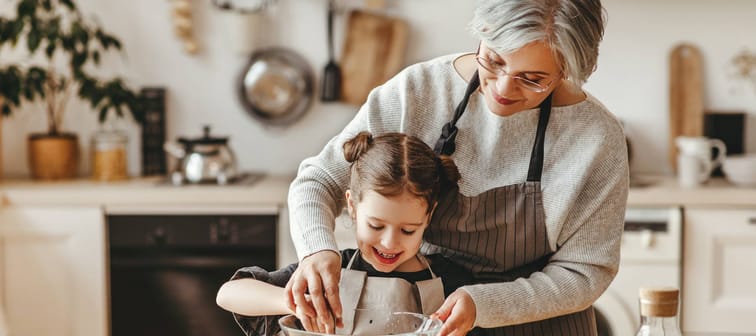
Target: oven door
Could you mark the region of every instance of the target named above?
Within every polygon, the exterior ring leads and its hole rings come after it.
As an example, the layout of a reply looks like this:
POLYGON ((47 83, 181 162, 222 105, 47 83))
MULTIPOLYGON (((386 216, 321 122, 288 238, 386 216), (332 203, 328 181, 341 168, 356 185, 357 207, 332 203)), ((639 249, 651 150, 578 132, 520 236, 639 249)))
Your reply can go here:
POLYGON ((202 335, 239 336, 241 332, 230 313, 218 307, 215 302, 217 291, 224 282, 228 281, 236 270, 242 267, 256 265, 272 271, 276 266, 276 230, 277 214, 242 214, 205 213, 195 214, 108 214, 108 225, 110 264, 111 336, 198 336, 202 335))

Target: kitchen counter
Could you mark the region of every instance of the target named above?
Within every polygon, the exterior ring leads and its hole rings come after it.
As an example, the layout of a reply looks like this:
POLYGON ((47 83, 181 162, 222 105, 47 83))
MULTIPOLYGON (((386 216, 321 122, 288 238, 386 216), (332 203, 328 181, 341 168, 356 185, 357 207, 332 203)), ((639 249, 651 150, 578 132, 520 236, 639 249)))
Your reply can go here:
POLYGON ((251 204, 266 205, 285 205, 288 189, 294 176, 274 176, 264 176, 249 184, 227 185, 189 185, 175 186, 168 183, 162 177, 138 178, 115 182, 100 182, 86 179, 52 182, 42 182, 25 179, 7 179, 0 182, 0 199, 2 205, 64 205, 68 206, 89 205, 117 206, 122 205, 143 205, 182 206, 193 205, 212 206, 247 205, 251 204))
POLYGON ((708 207, 712 206, 719 207, 730 207, 741 208, 756 207, 756 187, 741 187, 734 185, 723 178, 713 178, 699 188, 684 188, 679 186, 675 177, 642 177, 637 180, 630 189, 628 197, 628 206, 661 206, 708 207))
MULTIPOLYGON (((272 205, 285 205, 289 186, 294 176, 264 176, 251 184, 228 185, 224 186, 212 185, 193 185, 173 186, 160 177, 148 178, 135 178, 119 182, 99 182, 87 179, 55 182, 42 182, 25 179, 11 179, 0 181, 0 199, 3 205, 92 205, 99 204, 107 206, 130 205, 169 205, 182 206, 191 205, 216 206, 249 204, 272 205)), ((628 206, 679 206, 756 207, 756 188, 737 187, 723 178, 714 178, 701 187, 692 189, 680 187, 674 177, 657 177, 651 176, 638 179, 629 190, 628 206)))

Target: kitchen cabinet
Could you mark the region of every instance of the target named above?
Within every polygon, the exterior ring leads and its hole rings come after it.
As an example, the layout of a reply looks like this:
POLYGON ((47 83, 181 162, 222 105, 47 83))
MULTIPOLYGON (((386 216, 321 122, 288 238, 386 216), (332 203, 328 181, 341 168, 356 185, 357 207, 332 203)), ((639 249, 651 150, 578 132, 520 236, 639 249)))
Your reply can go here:
POLYGON ((709 208, 703 207, 686 207, 684 217, 683 284, 682 310, 683 328, 684 332, 752 334, 756 328, 756 285, 756 265, 753 261, 756 257, 756 208, 742 209, 709 208))
POLYGON ((8 328, 11 335, 39 335, 102 336, 107 334, 105 226, 103 211, 96 206, 69 206, 65 207, 45 206, 21 207, 10 206, 0 208, 0 264, 3 268, 0 286, 8 328))

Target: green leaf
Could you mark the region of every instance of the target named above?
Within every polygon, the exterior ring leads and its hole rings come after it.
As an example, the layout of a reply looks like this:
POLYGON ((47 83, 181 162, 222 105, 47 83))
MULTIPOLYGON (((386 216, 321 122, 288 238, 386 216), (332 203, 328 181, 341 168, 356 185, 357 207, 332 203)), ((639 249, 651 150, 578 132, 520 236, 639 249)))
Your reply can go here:
POLYGON ((111 42, 114 46, 116 49, 120 50, 122 49, 122 45, 120 41, 117 39, 112 37, 111 42))
POLYGON ((31 86, 27 85, 26 84, 23 88, 24 97, 25 97, 27 101, 32 101, 34 97, 34 91, 33 91, 31 86))
POLYGON ((61 37, 61 43, 63 47, 66 51, 72 52, 74 49, 74 40, 69 36, 71 35, 66 35, 61 37))
POLYGON ((60 3, 64 5, 70 9, 71 10, 75 10, 76 8, 75 4, 70 0, 60 0, 60 3))
POLYGON ((1 17, 0 18, 0 46, 1 46, 9 40, 10 30, 10 22, 1 17))
POLYGON ((56 45, 54 40, 48 40, 48 43, 45 48, 45 54, 47 57, 47 58, 51 60, 54 53, 56 49, 56 45))
POLYGON ((37 4, 36 1, 32 0, 23 0, 18 4, 17 9, 17 15, 19 18, 26 17, 30 17, 34 15, 36 8, 37 4))
POLYGON ((22 20, 17 18, 16 20, 12 21, 11 25, 10 34, 11 41, 13 47, 15 47, 21 33, 24 29, 25 24, 22 20))
POLYGON ((88 57, 87 53, 83 53, 75 52, 73 56, 72 55, 71 66, 76 70, 80 70, 83 65, 86 61, 88 57))
POLYGON ((54 18, 48 22, 46 31, 48 40, 57 40, 61 37, 60 34, 60 18, 54 18))
POLYGON ((99 114, 99 121, 100 123, 104 123, 106 121, 109 108, 110 107, 106 105, 101 108, 99 114))
POLYGON ((99 51, 95 50, 94 50, 91 55, 93 60, 95 64, 96 65, 100 65, 100 55, 99 51))
POLYGON ((36 51, 40 44, 41 40, 40 32, 36 29, 32 28, 29 32, 27 36, 27 46, 30 53, 34 53, 36 51))

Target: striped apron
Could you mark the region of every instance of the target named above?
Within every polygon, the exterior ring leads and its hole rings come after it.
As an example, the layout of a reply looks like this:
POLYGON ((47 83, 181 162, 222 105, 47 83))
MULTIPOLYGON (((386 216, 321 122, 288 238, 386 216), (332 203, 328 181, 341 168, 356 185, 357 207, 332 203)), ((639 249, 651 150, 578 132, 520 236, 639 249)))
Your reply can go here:
MULTIPOLYGON (((476 196, 468 197, 460 194, 458 190, 452 190, 442 195, 437 208, 425 233, 425 241, 421 247, 421 252, 426 255, 440 253, 459 263, 472 272, 475 283, 507 282, 543 270, 553 252, 549 244, 542 205, 541 178, 543 166, 544 139, 551 108, 551 95, 541 103, 535 141, 530 160, 527 180, 523 183, 509 185, 488 190, 476 196)), ((495 328, 475 328, 471 333, 477 335, 573 335, 578 336, 597 335, 594 310, 590 307, 583 311, 534 322, 495 328)), ((455 111, 454 119, 445 125, 434 149, 439 154, 451 155, 454 151, 454 141, 457 131, 455 124, 466 108, 471 93, 477 89, 479 81, 477 71, 469 83, 464 97, 455 111)))

